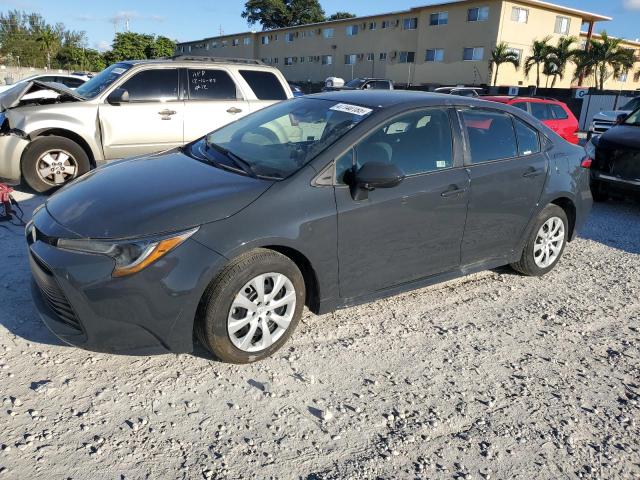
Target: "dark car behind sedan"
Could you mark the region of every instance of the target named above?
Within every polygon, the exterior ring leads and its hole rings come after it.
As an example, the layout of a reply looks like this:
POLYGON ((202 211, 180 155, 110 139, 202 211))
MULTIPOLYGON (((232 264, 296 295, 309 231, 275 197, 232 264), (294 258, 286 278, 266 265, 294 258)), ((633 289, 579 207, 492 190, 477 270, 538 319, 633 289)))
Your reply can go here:
POLYGON ((640 194, 640 107, 627 117, 601 135, 592 138, 586 147, 587 152, 593 160, 591 166, 591 186, 593 198, 598 201, 604 201, 612 194, 640 194))
POLYGON ((90 172, 50 197, 26 228, 35 300, 44 321, 63 341, 89 349, 119 353, 192 352, 194 336, 219 359, 239 363, 253 362, 274 353, 285 343, 301 318, 303 306, 319 314, 506 264, 527 275, 543 276, 557 265, 565 247, 583 224, 591 206, 588 171, 582 166, 584 150, 569 144, 521 109, 467 98, 415 92, 352 91, 318 94, 282 102, 247 116, 181 148, 111 164, 90 172))

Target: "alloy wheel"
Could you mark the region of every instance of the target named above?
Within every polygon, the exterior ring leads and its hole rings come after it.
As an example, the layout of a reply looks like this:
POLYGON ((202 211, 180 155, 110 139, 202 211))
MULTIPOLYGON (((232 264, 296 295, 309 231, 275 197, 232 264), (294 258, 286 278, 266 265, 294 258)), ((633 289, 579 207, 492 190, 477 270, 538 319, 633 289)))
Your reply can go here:
POLYGON ((36 170, 39 178, 44 182, 50 185, 57 186, 62 185, 76 177, 78 173, 78 164, 74 157, 69 153, 65 151, 56 149, 47 151, 41 155, 36 164, 36 170))
POLYGON ((256 276, 244 285, 234 298, 227 318, 227 329, 229 337, 234 345, 239 349, 246 352, 258 352, 268 348, 280 339, 285 333, 294 315, 296 304, 296 292, 290 279, 281 273, 270 272, 256 276))
POLYGON ((564 222, 558 217, 551 217, 541 226, 537 234, 533 249, 534 261, 539 268, 546 268, 553 264, 558 259, 564 243, 565 237, 565 229, 564 222))

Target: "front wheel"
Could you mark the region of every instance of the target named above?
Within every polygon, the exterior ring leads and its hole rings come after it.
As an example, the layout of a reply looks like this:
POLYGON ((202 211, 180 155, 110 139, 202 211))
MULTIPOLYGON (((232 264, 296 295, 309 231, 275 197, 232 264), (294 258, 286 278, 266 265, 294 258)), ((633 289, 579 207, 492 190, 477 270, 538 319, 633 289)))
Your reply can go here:
POLYGON ((279 349, 293 333, 301 317, 305 299, 305 285, 303 276, 297 266, 287 257, 277 252, 264 249, 257 249, 240 256, 229 264, 211 284, 203 296, 196 325, 196 333, 200 342, 220 360, 233 363, 249 363, 265 358, 279 349))
POLYGON ((65 184, 89 171, 91 165, 88 156, 82 147, 75 142, 65 137, 53 136, 43 136, 35 139, 29 144, 22 157, 22 174, 27 184, 34 190, 40 193, 49 191, 65 184))
POLYGON ((550 204, 541 211, 526 243, 520 260, 510 265, 517 271, 528 276, 542 276, 554 268, 561 256, 568 240, 568 222, 566 214, 563 209, 556 205, 550 204))

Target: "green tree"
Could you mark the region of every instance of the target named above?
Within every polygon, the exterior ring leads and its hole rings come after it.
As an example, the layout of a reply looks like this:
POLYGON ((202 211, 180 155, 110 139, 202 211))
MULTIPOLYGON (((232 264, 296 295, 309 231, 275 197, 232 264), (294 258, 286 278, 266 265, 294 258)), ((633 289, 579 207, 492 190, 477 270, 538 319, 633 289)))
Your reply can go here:
POLYGON ((259 23, 264 30, 321 22, 325 21, 325 13, 318 0, 248 0, 245 4, 245 8, 241 15, 251 25, 259 23))
POLYGON ((41 30, 35 40, 40 44, 42 49, 46 55, 47 68, 51 69, 51 58, 53 53, 59 46, 60 42, 60 38, 52 27, 47 25, 41 30))
POLYGON ((551 88, 554 87, 558 78, 563 79, 564 77, 566 66, 574 57, 576 50, 572 47, 577 41, 576 37, 571 36, 567 37, 561 37, 558 41, 557 45, 548 47, 548 55, 545 61, 544 73, 552 78, 551 88))
POLYGON ((520 60, 519 56, 515 51, 511 50, 505 42, 499 42, 491 52, 491 58, 489 62, 490 68, 494 70, 493 86, 497 85, 498 76, 500 65, 507 63, 512 64, 517 71, 520 65, 520 60))
POLYGON ((173 55, 175 51, 176 42, 166 37, 162 36, 158 36, 153 40, 148 49, 146 53, 147 58, 153 59, 158 58, 169 57, 173 55))
POLYGON ((536 68, 536 86, 540 88, 540 79, 541 69, 545 64, 549 55, 549 49, 550 47, 548 43, 551 37, 547 36, 540 40, 535 40, 532 45, 532 54, 525 59, 524 66, 524 72, 527 79, 531 70, 535 65, 536 68))
POLYGON ((115 36, 111 50, 105 54, 105 58, 109 64, 124 60, 136 60, 148 58, 146 53, 151 50, 151 46, 155 38, 151 35, 132 32, 118 32, 115 36))
POLYGON ((603 90, 606 80, 612 76, 617 76, 621 74, 626 73, 633 68, 636 61, 633 50, 628 49, 620 46, 621 39, 609 37, 605 31, 600 34, 600 39, 592 38, 589 42, 584 50, 577 51, 574 56, 577 67, 575 77, 577 78, 582 75, 594 77, 596 88, 603 90))
POLYGON ((354 14, 349 12, 343 11, 339 11, 326 18, 326 21, 330 21, 344 19, 354 18, 357 16, 354 14))

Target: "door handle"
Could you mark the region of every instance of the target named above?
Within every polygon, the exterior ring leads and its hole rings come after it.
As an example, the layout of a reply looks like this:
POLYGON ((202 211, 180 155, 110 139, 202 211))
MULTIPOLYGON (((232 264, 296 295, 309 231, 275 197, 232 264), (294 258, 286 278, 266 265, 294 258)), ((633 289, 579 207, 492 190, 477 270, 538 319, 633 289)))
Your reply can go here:
POLYGON ((226 110, 226 111, 231 114, 235 114, 243 112, 241 111, 243 110, 236 107, 232 107, 226 110))
POLYGON ((461 194, 465 192, 466 192, 467 188, 460 188, 456 185, 451 185, 449 189, 441 193, 441 196, 447 198, 445 197, 449 197, 461 194))
POLYGON ((166 116, 170 116, 176 114, 177 112, 173 110, 166 109, 159 112, 158 113, 159 115, 166 116))
POLYGON ((526 178, 536 177, 537 176, 541 175, 544 171, 543 169, 539 169, 531 168, 521 175, 526 178))

